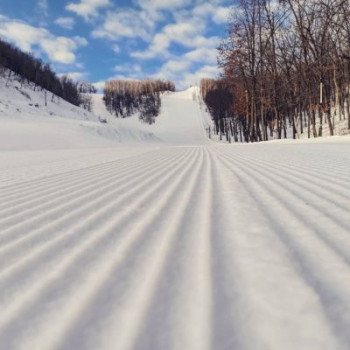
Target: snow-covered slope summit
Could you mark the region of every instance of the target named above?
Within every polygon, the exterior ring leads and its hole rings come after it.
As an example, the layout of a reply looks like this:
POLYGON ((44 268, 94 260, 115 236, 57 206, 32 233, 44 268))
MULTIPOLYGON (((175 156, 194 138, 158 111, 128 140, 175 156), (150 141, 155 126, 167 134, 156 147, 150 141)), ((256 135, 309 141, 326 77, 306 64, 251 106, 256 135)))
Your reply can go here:
POLYGON ((133 128, 137 127, 146 133, 152 133, 166 144, 206 144, 208 141, 205 131, 206 126, 203 117, 200 112, 197 100, 198 92, 198 87, 192 87, 184 91, 176 92, 165 92, 162 96, 162 106, 160 115, 156 119, 156 123, 152 125, 145 124, 140 122, 137 115, 122 120, 116 118, 109 113, 104 104, 102 95, 91 95, 93 103, 93 112, 97 115, 107 120, 109 125, 120 125, 121 123, 128 128, 133 128))

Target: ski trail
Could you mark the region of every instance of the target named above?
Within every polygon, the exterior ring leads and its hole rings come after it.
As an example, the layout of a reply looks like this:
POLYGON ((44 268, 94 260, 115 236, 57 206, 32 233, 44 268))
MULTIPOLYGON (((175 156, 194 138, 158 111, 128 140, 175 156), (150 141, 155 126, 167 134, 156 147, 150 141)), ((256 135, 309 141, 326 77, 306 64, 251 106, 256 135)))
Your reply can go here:
MULTIPOLYGON (((3 275, 7 273, 12 274, 14 270, 28 264, 31 260, 36 258, 41 255, 47 256, 49 261, 52 254, 57 248, 66 249, 67 245, 77 244, 82 240, 86 239, 85 235, 92 231, 97 229, 100 225, 112 215, 117 211, 119 207, 127 204, 136 197, 140 191, 144 191, 148 193, 147 187, 151 185, 154 180, 158 180, 165 172, 162 172, 155 177, 151 176, 150 181, 143 182, 141 186, 139 184, 131 187, 131 190, 125 191, 125 194, 120 195, 117 200, 113 200, 114 194, 111 197, 112 202, 105 202, 105 196, 89 204, 81 210, 65 218, 61 219, 42 229, 34 232, 20 241, 5 247, 0 253, 0 261, 4 266, 4 270, 0 272, 0 280, 3 275), (88 217, 88 219, 81 221, 82 217, 88 217), (95 211, 94 215, 90 215, 91 211, 95 211), (96 211, 96 205, 101 203, 96 211), (12 260, 16 265, 11 265, 12 260), (70 227, 66 233, 68 224, 70 227)), ((118 215, 122 217, 127 216, 128 212, 124 210, 118 215)), ((128 205, 128 210, 133 208, 135 204, 133 206, 128 205)), ((131 185, 135 185, 132 181, 131 185)), ((137 206, 139 201, 136 201, 137 206)))
MULTIPOLYGON (((163 178, 168 170, 168 177, 175 176, 178 166, 170 170, 166 167, 156 174, 151 173, 150 181, 141 182, 141 186, 132 186, 131 194, 128 190, 125 195, 121 196, 121 200, 112 201, 101 208, 95 215, 91 215, 87 221, 83 220, 82 222, 73 220, 71 229, 67 231, 67 225, 63 225, 62 229, 56 231, 56 239, 51 240, 52 231, 43 231, 44 239, 35 244, 29 244, 27 256, 25 256, 13 265, 9 270, 5 270, 0 276, 0 281, 6 284, 8 293, 5 293, 5 297, 15 299, 16 295, 20 298, 21 292, 16 281, 20 275, 21 284, 23 288, 26 282, 30 286, 35 286, 31 274, 35 276, 39 273, 48 273, 54 268, 62 269, 62 258, 68 258, 84 252, 84 248, 98 241, 104 235, 100 235, 98 228, 106 227, 108 229, 119 222, 129 222, 132 211, 146 204, 150 196, 154 195, 153 190, 165 185, 167 177, 163 178), (119 212, 116 216, 116 211, 120 205, 126 204, 133 199, 132 205, 128 205, 127 209, 119 212), (138 196, 138 190, 143 190, 143 196, 138 196), (73 250, 75 254, 69 255, 69 250, 73 250), (13 290, 9 294, 11 283, 13 290), (42 264, 43 260, 47 263, 42 264), (45 239, 47 235, 49 240, 45 239)), ((179 160, 180 165, 191 156, 191 152, 182 154, 179 160)), ((19 304, 13 302, 11 306, 19 304)), ((37 280, 40 286, 40 279, 37 280)), ((178 159, 175 156, 173 160, 178 159)), ((23 250, 22 246, 19 252, 23 250)), ((93 209, 93 205, 89 210, 93 209)))
MULTIPOLYGON (((105 175, 106 176, 111 175, 116 171, 118 171, 133 164, 137 166, 143 166, 139 162, 138 155, 127 159, 112 161, 89 167, 75 169, 64 173, 34 180, 20 184, 12 185, 2 189, 0 191, 2 197, 5 202, 0 205, 0 209, 7 208, 11 205, 16 207, 24 202, 27 199, 33 200, 33 194, 58 194, 68 186, 68 189, 73 189, 83 181, 92 181, 90 180, 98 181, 99 176, 105 175), (69 174, 69 180, 67 177, 69 174)), ((158 157, 158 151, 157 153, 148 154, 145 156, 152 160, 158 157)))
POLYGON ((269 208, 262 211, 272 225, 272 229, 280 240, 287 248, 296 267, 299 275, 303 278, 308 287, 313 289, 316 296, 321 302, 323 311, 333 332, 345 344, 349 343, 348 329, 350 325, 350 301, 348 297, 350 285, 343 285, 344 278, 350 271, 350 267, 339 253, 333 249, 333 244, 320 239, 319 232, 312 229, 306 217, 301 220, 301 210, 289 206, 299 199, 296 195, 287 202, 282 196, 283 188, 274 183, 274 187, 265 185, 266 177, 259 176, 247 167, 241 168, 235 163, 224 161, 226 167, 236 174, 245 185, 255 202, 262 208, 269 208), (275 217, 284 219, 276 220, 275 217))
POLYGON ((244 180, 247 175, 238 175, 235 169, 227 166, 215 151, 213 155, 214 168, 214 192, 219 194, 213 202, 214 211, 213 222, 222 223, 211 229, 216 232, 212 250, 220 255, 213 257, 213 275, 216 276, 214 295, 215 306, 213 348, 226 349, 232 348, 247 349, 262 349, 279 348, 283 345, 283 349, 308 348, 322 349, 339 348, 339 344, 332 331, 331 326, 324 312, 323 305, 319 303, 318 297, 300 276, 299 271, 296 271, 293 260, 285 246, 275 237, 276 233, 275 228, 259 204, 244 180), (322 329, 323 339, 315 338, 314 329, 322 329), (300 316, 309 327, 300 330, 300 316), (313 309, 313 313, 304 313, 309 308, 313 309), (299 291, 297 299, 295 295, 296 291, 299 291))
MULTIPOLYGON (((339 182, 337 178, 333 179, 329 176, 326 178, 320 178, 318 171, 306 171, 305 169, 298 167, 291 167, 282 162, 279 166, 272 161, 267 162, 259 158, 254 157, 253 159, 236 154, 233 159, 238 163, 251 165, 251 168, 265 173, 266 177, 270 172, 271 176, 277 175, 278 180, 288 180, 283 184, 292 188, 296 184, 301 190, 299 196, 310 197, 308 196, 319 197, 313 203, 315 206, 321 200, 329 202, 346 211, 348 211, 348 199, 350 195, 350 188, 339 182)), ((218 150, 220 154, 223 154, 229 157, 229 153, 218 150)))
POLYGON ((122 147, 118 148, 108 149, 69 150, 23 151, 16 152, 16 157, 11 156, 11 151, 0 155, 0 190, 10 186, 13 188, 18 187, 23 188, 23 184, 26 185, 31 181, 42 179, 46 179, 52 176, 67 173, 79 169, 87 168, 128 158, 154 150, 155 147, 135 147, 129 148, 122 147))
MULTIPOLYGON (((134 235, 127 235, 128 227, 133 224, 128 217, 128 212, 121 222, 106 222, 104 231, 101 226, 101 232, 94 238, 90 239, 86 239, 78 245, 73 250, 70 254, 63 250, 65 259, 60 258, 61 261, 59 265, 51 263, 51 266, 45 266, 51 273, 50 275, 53 282, 59 278, 63 273, 68 273, 67 268, 70 273, 75 273, 75 269, 69 269, 80 256, 84 263, 77 265, 85 269, 91 262, 87 261, 88 257, 94 257, 94 253, 95 249, 103 254, 104 259, 97 259, 97 262, 101 264, 105 263, 110 264, 107 258, 108 253, 114 255, 118 261, 121 257, 121 253, 117 254, 113 253, 116 242, 120 241, 121 247, 118 249, 123 251, 129 242, 133 242, 133 237, 139 235, 137 229, 134 235), (118 227, 123 227, 122 231, 118 230, 118 227), (118 235, 114 234, 118 232, 118 235)), ((50 300, 49 296, 46 299, 43 294, 48 295, 57 293, 57 289, 46 282, 43 286, 39 278, 36 288, 33 284, 33 278, 37 275, 27 277, 27 273, 23 271, 24 275, 22 281, 25 280, 29 283, 28 287, 32 286, 32 289, 27 289, 26 298, 22 298, 22 303, 16 302, 15 296, 21 296, 18 292, 18 286, 14 283, 12 293, 7 287, 7 293, 5 292, 4 296, 10 297, 11 303, 7 313, 3 313, 3 317, 1 321, 7 323, 18 314, 19 310, 22 310, 19 315, 22 315, 19 322, 12 323, 12 326, 18 327, 26 325, 26 317, 23 318, 24 308, 28 310, 29 315, 31 310, 37 311, 33 305, 44 307, 41 303, 42 300, 50 300), (36 299, 38 304, 34 303, 36 299), (9 315, 7 320, 6 314, 9 315), (44 293, 47 288, 48 290, 44 293)), ((193 152, 189 154, 183 155, 183 160, 179 162, 177 166, 173 167, 172 171, 160 181, 156 181, 156 185, 150 186, 150 189, 145 191, 141 197, 133 203, 136 207, 140 208, 150 200, 157 192, 157 188, 161 188, 168 185, 168 181, 179 174, 179 170, 185 163, 186 165, 180 173, 188 169, 191 164, 186 161, 193 152)), ((14 341, 11 336, 12 333, 11 328, 1 334, 5 337, 0 337, 4 344, 10 343, 14 341)), ((36 271, 36 275, 43 262, 48 259, 38 260, 35 267, 26 265, 26 269, 30 271, 36 271)), ((81 289, 77 288, 75 289, 69 285, 64 288, 70 290, 71 287, 74 295, 81 289)), ((11 275, 13 281, 15 281, 19 276, 13 273, 11 275)), ((91 269, 92 275, 89 277, 95 279, 95 269, 91 269)), ((100 278, 102 274, 107 276, 108 267, 105 273, 101 273, 105 270, 101 268, 100 278)), ((62 307, 52 312, 62 313, 62 307)), ((64 303, 69 299, 67 294, 62 302, 64 303)), ((91 283, 89 288, 94 288, 95 283, 91 283)), ((70 312, 70 307, 67 307, 65 312, 70 312)), ((139 213, 143 215, 143 209, 139 213)), ((47 323, 41 320, 45 326, 47 323)), ((55 259, 59 258, 56 253, 55 259)), ((34 324, 34 317, 31 315, 34 324)), ((8 281, 4 281, 8 286, 8 281)), ((152 207, 150 210, 152 215, 152 207)), ((89 293, 84 292, 84 295, 89 293)), ((96 285, 97 289, 99 284, 96 285)), ((76 282, 75 280, 74 287, 76 282)))
POLYGON ((283 202, 288 209, 290 213, 294 213, 298 221, 306 223, 311 227, 313 227, 319 238, 331 247, 350 265, 350 220, 348 220, 348 210, 345 209, 346 203, 342 198, 334 202, 328 198, 332 197, 330 193, 325 191, 321 188, 315 190, 314 192, 304 188, 304 185, 300 185, 299 180, 294 180, 294 178, 286 177, 278 171, 273 173, 261 167, 257 168, 252 162, 239 159, 239 163, 230 157, 225 157, 238 168, 251 175, 252 180, 256 178, 255 172, 259 170, 260 177, 264 183, 267 182, 269 188, 279 188, 279 200, 283 202), (295 194, 297 187, 301 188, 296 196, 295 194), (299 207, 304 207, 305 211, 300 211, 299 207), (327 206, 328 211, 323 210, 327 206), (249 165, 247 169, 245 164, 249 165), (332 235, 328 234, 332 231, 332 235), (324 191, 324 195, 319 195, 323 193, 324 191))
MULTIPOLYGON (((22 210, 16 215, 0 221, 0 225, 7 226, 0 238, 1 243, 5 243, 6 237, 10 237, 12 241, 18 236, 23 236, 22 226, 25 221, 28 232, 31 227, 37 227, 39 223, 41 227, 46 223, 51 224, 54 216, 58 217, 62 220, 62 215, 71 216, 76 211, 81 211, 84 205, 91 205, 95 197, 99 198, 99 203, 95 203, 97 207, 105 201, 105 197, 117 196, 119 190, 123 189, 131 181, 138 185, 145 171, 153 171, 153 167, 159 166, 163 166, 163 159, 167 164, 166 158, 161 158, 153 161, 149 161, 140 168, 132 168, 123 173, 117 173, 116 176, 111 175, 105 180, 97 176, 99 180, 91 179, 88 185, 83 183, 73 190, 73 196, 67 195, 57 198, 53 200, 55 205, 51 202, 36 206, 28 211, 22 210), (23 220, 23 215, 26 219, 23 220), (89 189, 91 190, 86 194, 89 189), (103 194, 102 196, 98 194, 103 194)), ((40 196, 39 199, 43 200, 40 196)))
POLYGON ((203 163, 194 188, 191 192, 186 193, 185 198, 187 203, 175 228, 178 232, 177 238, 174 242, 172 251, 166 262, 162 278, 153 296, 151 306, 142 330, 138 336, 138 340, 133 348, 138 349, 209 349, 211 340, 211 299, 212 279, 210 271, 211 258, 210 235, 211 209, 211 191, 210 170, 211 164, 207 149, 205 147, 203 163), (162 329, 162 335, 159 337, 159 329, 162 329), (183 320, 189 321, 183 326, 183 320))

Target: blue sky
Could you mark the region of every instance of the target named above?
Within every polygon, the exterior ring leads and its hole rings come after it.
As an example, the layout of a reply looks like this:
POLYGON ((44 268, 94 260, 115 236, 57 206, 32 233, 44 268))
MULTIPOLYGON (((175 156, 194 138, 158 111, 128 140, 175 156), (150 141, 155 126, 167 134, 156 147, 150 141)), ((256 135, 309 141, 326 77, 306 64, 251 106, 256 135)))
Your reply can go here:
POLYGON ((196 83, 203 77, 215 77, 218 73, 216 58, 216 48, 225 34, 232 0, 0 0, 0 36, 14 43, 22 49, 31 52, 49 62, 58 73, 68 73, 75 79, 90 81, 102 89, 104 81, 114 78, 138 79, 151 78, 172 79, 180 89, 196 83))

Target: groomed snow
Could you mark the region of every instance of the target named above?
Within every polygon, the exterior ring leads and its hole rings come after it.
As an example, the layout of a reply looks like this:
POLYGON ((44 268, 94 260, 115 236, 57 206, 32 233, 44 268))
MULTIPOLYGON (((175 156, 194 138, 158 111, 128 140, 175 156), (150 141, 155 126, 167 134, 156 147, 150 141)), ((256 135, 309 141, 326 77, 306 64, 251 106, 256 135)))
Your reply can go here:
MULTIPOLYGON (((62 134, 64 149, 48 144, 46 132, 57 136, 45 118, 30 121, 34 129, 44 127, 42 135, 36 134, 34 147, 25 120, 26 142, 7 124, 8 132, 13 132, 12 147, 1 141, 0 170, 0 349, 70 349, 106 349, 257 350, 343 350, 350 348, 350 218, 349 211, 350 137, 303 141, 275 142, 256 145, 227 145, 208 142, 204 129, 205 124, 192 91, 164 95, 162 114, 151 132, 159 142, 117 145, 81 132, 80 137, 86 148, 64 142, 75 138, 62 134), (45 146, 38 147, 42 138, 45 146)), ((139 132, 149 132, 152 128, 143 124, 139 132)), ((22 121, 14 118, 19 131, 22 121)))

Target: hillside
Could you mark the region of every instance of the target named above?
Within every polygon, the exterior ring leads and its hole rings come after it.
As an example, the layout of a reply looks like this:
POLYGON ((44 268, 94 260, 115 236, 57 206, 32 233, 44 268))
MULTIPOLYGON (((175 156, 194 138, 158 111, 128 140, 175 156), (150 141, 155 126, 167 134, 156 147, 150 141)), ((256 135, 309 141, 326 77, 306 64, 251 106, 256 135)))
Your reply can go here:
POLYGON ((0 148, 9 150, 16 149, 48 149, 84 148, 112 146, 118 143, 158 142, 157 138, 150 131, 144 132, 135 125, 126 127, 120 122, 113 123, 113 126, 100 123, 98 116, 81 108, 74 106, 49 92, 37 88, 35 92, 32 84, 21 85, 19 78, 14 75, 8 80, 6 71, 0 75, 0 148), (45 93, 47 102, 45 107, 45 93))
POLYGON ((103 96, 98 94, 91 95, 93 103, 93 112, 97 115, 108 120, 108 124, 117 126, 121 123, 127 128, 137 128, 141 130, 145 133, 153 133, 158 139, 167 144, 199 144, 203 143, 203 134, 206 138, 202 123, 205 121, 200 114, 199 106, 193 99, 197 92, 197 88, 191 88, 185 91, 175 93, 171 92, 166 92, 162 94, 162 106, 160 115, 156 119, 156 123, 152 125, 140 122, 137 115, 123 119, 118 119, 110 114, 107 110, 103 102, 103 96))

